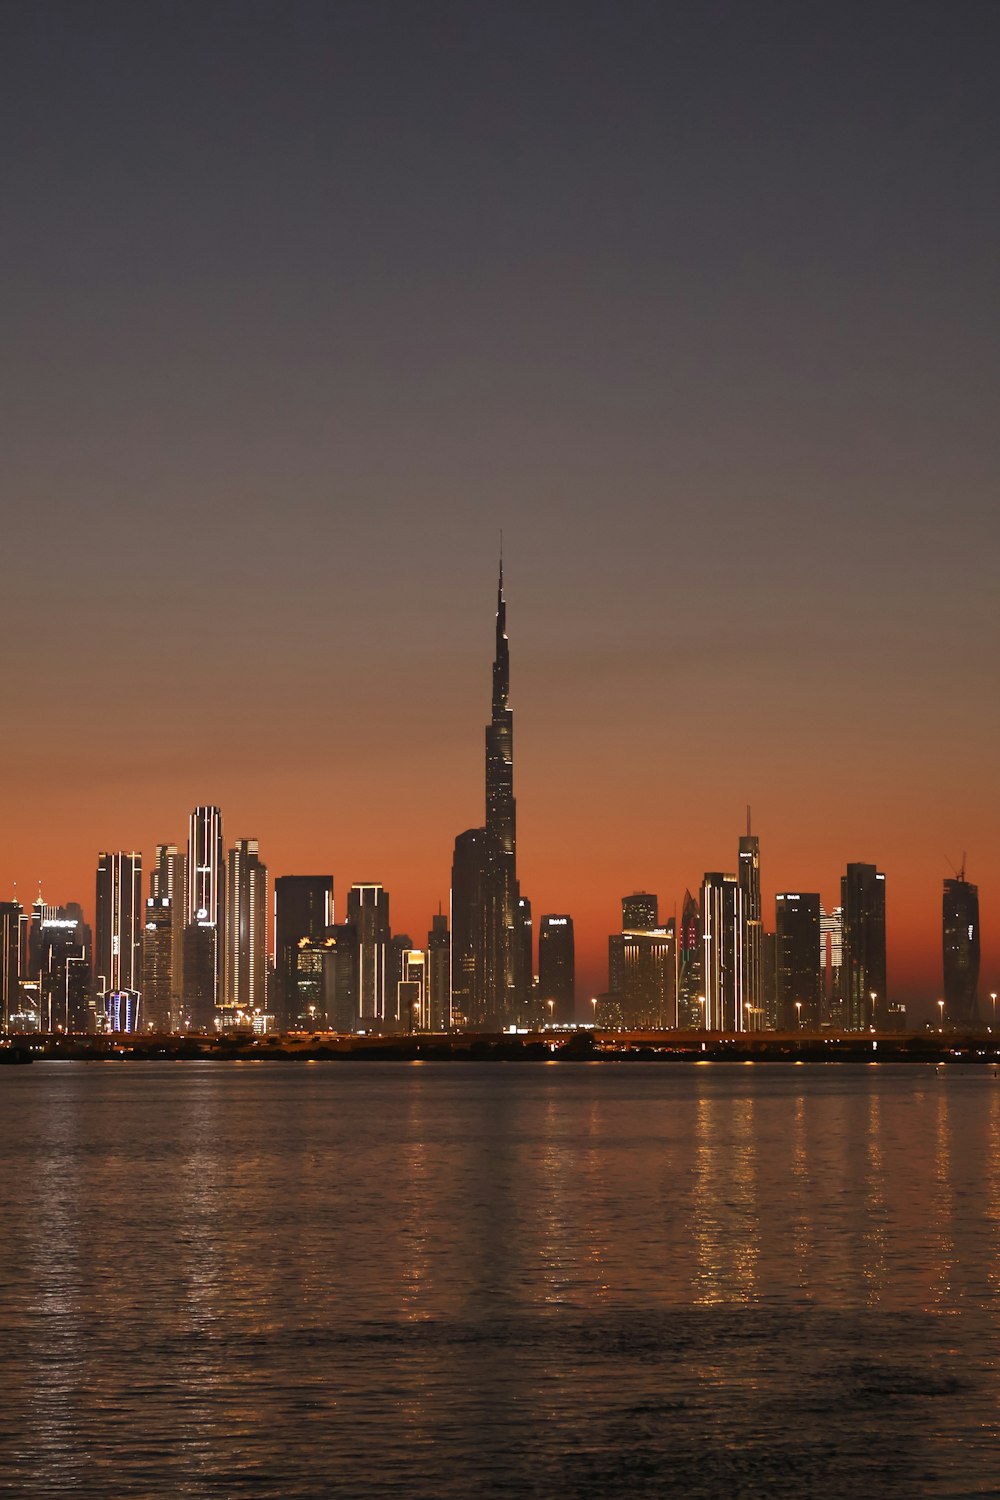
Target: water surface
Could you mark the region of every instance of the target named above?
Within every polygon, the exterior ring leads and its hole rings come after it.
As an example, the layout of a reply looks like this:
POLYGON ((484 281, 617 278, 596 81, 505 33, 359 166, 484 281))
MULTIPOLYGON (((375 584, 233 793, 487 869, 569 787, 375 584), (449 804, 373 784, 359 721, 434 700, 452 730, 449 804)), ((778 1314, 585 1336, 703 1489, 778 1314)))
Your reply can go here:
POLYGON ((854 1066, 129 1063, 42 1063, 0 1075, 0 1374, 0 1494, 163 1496, 528 1497, 997 1495, 1000 1491, 1000 1083, 989 1069, 854 1066))

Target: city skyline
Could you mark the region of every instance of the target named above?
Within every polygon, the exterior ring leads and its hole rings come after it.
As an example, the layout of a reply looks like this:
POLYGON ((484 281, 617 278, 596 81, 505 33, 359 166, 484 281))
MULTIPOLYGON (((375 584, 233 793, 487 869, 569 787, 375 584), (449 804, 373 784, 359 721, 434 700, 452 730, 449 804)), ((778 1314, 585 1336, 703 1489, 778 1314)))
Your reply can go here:
MULTIPOLYGON (((145 899, 140 851, 98 854, 93 960, 95 991, 143 989, 139 935, 144 909, 182 880, 185 1013, 201 1027, 233 1013, 277 1009, 279 1025, 289 1024, 294 1014, 284 963, 276 891, 299 888, 307 887, 315 915, 295 928, 318 947, 326 936, 351 930, 329 925, 336 912, 337 879, 289 872, 269 881, 258 838, 224 836, 221 807, 200 803, 189 815, 188 855, 158 842, 145 899), (278 974, 270 1007, 264 987, 264 955, 270 955, 278 974), (97 982, 105 968, 114 981, 97 982)), ((471 925, 486 924, 456 971, 454 1011, 475 1026, 496 1029, 531 1019, 516 910, 525 904, 530 934, 531 901, 520 902, 515 850, 510 656, 501 558, 497 595, 491 721, 486 730, 486 824, 458 836, 449 905, 452 916, 471 900, 471 925)), ((802 939, 782 934, 785 915, 812 901, 813 964, 819 947, 822 892, 799 896, 776 890, 771 921, 761 896, 759 835, 752 832, 750 805, 731 869, 703 874, 699 902, 705 942, 698 981, 708 1029, 755 1030, 802 1024, 801 979, 802 939), (771 964, 770 1000, 763 1002, 764 949, 769 934, 777 944, 771 964)), ((625 1025, 683 1025, 692 1014, 676 991, 681 972, 675 965, 678 915, 659 915, 659 895, 636 886, 633 895, 621 897, 623 938, 611 936, 603 973, 595 965, 576 989, 576 1019, 587 1019, 587 999, 609 992, 620 994, 625 1025), (635 963, 668 965, 640 981, 635 963), (626 943, 616 959, 614 944, 626 943)), ((848 861, 835 908, 843 912, 844 1020, 855 1031, 870 1023, 876 998, 894 1009, 913 1002, 886 973, 887 877, 875 865, 848 861), (876 921, 878 951, 873 957, 858 925, 876 921)), ((350 881, 339 911, 359 934, 357 1023, 376 1027, 396 1012, 388 992, 403 952, 388 958, 390 890, 385 882, 350 881)), ((570 989, 543 957, 544 943, 567 930, 570 957, 554 961, 574 975, 574 917, 567 911, 539 918, 532 971, 539 981, 535 1003, 563 1022, 574 1019, 570 989)), ((971 1007, 979 972, 981 938, 977 886, 965 886, 963 872, 943 881, 945 950, 957 952, 956 923, 974 921, 974 959, 971 987, 948 1001, 948 1020, 974 1019, 971 1007)), ((922 993, 910 1024, 933 1018, 947 991, 943 956, 938 994, 922 993)), ((805 1002, 808 1025, 816 1025, 829 1008, 819 991, 805 1002)), ((431 1014, 423 978, 414 990, 420 1017, 431 1014)), ((427 962, 419 937, 415 962, 427 962)), ((982 996, 977 1019, 987 1020, 982 996)))
POLYGON ((294 28, 275 7, 16 7, 5 18, 8 235, 0 253, 11 383, 0 473, 7 515, 0 570, 8 733, 0 749, 0 895, 90 902, 96 852, 185 843, 189 808, 219 805, 234 836, 255 837, 272 873, 331 869, 339 886, 377 874, 414 937, 447 895, 453 834, 480 819, 485 619, 500 525, 518 641, 511 686, 517 714, 518 878, 536 913, 573 913, 579 987, 597 988, 622 895, 639 886, 659 892, 664 919, 708 871, 734 872, 733 842, 752 803, 765 919, 779 890, 818 892, 832 911, 847 862, 873 862, 888 875, 889 979, 902 1000, 940 995, 940 881, 967 856, 983 909, 983 976, 999 971, 1000 814, 995 793, 998 521, 995 128, 996 13, 920 4, 807 10, 696 6, 398 8, 390 27, 378 6, 299 4, 294 28))

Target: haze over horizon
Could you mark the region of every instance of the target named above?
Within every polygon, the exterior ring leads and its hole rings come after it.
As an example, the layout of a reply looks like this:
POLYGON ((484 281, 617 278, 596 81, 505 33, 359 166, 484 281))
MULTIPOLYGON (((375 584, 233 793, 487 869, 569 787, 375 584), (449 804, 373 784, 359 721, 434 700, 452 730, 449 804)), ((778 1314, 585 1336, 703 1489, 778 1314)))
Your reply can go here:
POLYGON ((605 988, 607 940, 630 890, 656 890, 666 916, 707 869, 733 869, 748 802, 760 837, 767 925, 776 889, 818 890, 832 908, 847 861, 870 860, 887 873, 890 992, 930 1014, 941 985, 940 882, 966 857, 983 904, 982 998, 1000 978, 1000 818, 997 811, 998 320, 997 11, 986 6, 726 4, 301 4, 11 4, 4 9, 0 102, 7 229, 0 251, 7 366, 2 454, 4 672, 12 707, 0 754, 4 804, 0 892, 93 906, 97 851, 184 841, 191 806, 220 804, 228 840, 254 835, 272 875, 331 870, 340 910, 352 880, 383 880, 396 927, 420 942, 447 888, 454 835, 481 821, 498 531, 503 527, 514 721, 519 877, 535 911, 574 915, 579 996, 605 988))

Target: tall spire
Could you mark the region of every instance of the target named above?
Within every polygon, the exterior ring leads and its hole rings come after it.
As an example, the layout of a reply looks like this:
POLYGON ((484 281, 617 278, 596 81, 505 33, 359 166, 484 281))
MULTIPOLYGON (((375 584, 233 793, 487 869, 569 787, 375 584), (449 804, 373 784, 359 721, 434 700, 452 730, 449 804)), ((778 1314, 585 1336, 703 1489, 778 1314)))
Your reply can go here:
POLYGON ((509 649, 506 631, 506 606, 503 591, 503 564, 501 547, 497 596, 496 635, 496 650, 493 668, 493 690, 492 707, 494 720, 508 709, 509 691, 509 649))

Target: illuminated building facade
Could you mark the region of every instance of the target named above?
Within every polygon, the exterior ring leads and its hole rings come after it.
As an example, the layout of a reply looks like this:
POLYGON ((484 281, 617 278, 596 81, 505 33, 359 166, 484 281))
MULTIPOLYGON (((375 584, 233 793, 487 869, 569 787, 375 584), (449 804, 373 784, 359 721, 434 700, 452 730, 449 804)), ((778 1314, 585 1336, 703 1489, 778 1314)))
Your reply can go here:
POLYGON ((228 900, 227 941, 225 979, 225 1001, 220 1019, 224 1026, 237 1024, 257 1013, 264 1014, 267 1010, 267 868, 260 859, 258 840, 248 838, 240 840, 230 851, 227 884, 228 900))
MULTIPOLYGON (((169 912, 171 934, 168 985, 169 989, 169 1028, 180 1027, 184 1011, 184 957, 186 914, 186 853, 173 844, 157 844, 149 879, 149 897, 156 907, 158 932, 165 924, 164 913, 169 912)), ((159 1026, 162 1012, 160 999, 154 1005, 148 998, 144 1010, 146 1020, 154 1019, 159 1026)), ((147 901, 146 918, 148 924, 150 907, 147 901)))
MULTIPOLYGON (((387 948, 390 941, 389 896, 380 883, 369 882, 352 884, 348 896, 348 922, 354 929, 357 948, 357 993, 359 1030, 369 1031, 383 1029, 388 1019, 386 1001, 386 970, 387 948)), ((394 1011, 396 998, 394 989, 390 1008, 394 1011)))
POLYGON ((671 918, 667 925, 645 930, 625 930, 622 934, 622 970, 621 1013, 625 1029, 670 1029, 677 1025, 676 988, 676 944, 675 921, 671 918))
POLYGON ((501 561, 497 592, 496 647, 492 678, 492 715, 486 730, 486 812, 484 850, 485 940, 485 1024, 492 1030, 515 1022, 521 1013, 523 997, 517 995, 517 981, 520 968, 517 951, 516 914, 519 894, 516 871, 516 805, 513 793, 513 721, 509 703, 509 648, 501 561))
POLYGON ((90 999, 90 935, 79 906, 74 903, 64 907, 48 908, 38 927, 37 971, 39 1028, 43 1032, 88 1032, 94 1030, 94 1014, 90 999))
POLYGON ((111 991, 138 990, 141 984, 142 966, 142 927, 144 915, 141 855, 135 852, 100 853, 97 859, 93 969, 94 984, 99 996, 111 991))
POLYGON ((776 981, 778 1003, 777 1027, 782 1030, 817 1030, 821 1019, 822 977, 820 966, 820 898, 818 893, 787 892, 776 895, 776 981))
POLYGON ((0 903, 0 1027, 5 1033, 8 1029, 11 1017, 20 1010, 20 939, 22 908, 17 901, 0 903))
POLYGON ((170 898, 150 897, 146 900, 142 948, 143 952, 141 989, 144 1022, 157 1032, 166 1032, 172 1029, 173 1005, 173 969, 174 915, 170 898))
POLYGON ((743 892, 736 875, 717 872, 706 872, 701 888, 704 1018, 706 1030, 737 1032, 749 1029, 742 999, 745 926, 743 908, 743 892))
POLYGON ((539 976, 538 995, 543 1021, 559 1024, 572 1024, 575 1020, 575 951, 573 922, 570 916, 563 914, 549 914, 541 917, 539 924, 539 976))
POLYGON ((302 940, 312 945, 321 944, 334 922, 334 883, 332 875, 288 875, 274 880, 274 943, 276 1024, 282 1032, 295 1025, 302 1015, 298 969, 302 940))
POLYGON ((945 1017, 950 1024, 957 1026, 970 1026, 978 1023, 978 990, 980 967, 980 926, 978 888, 964 879, 964 867, 956 879, 945 879, 943 884, 942 931, 945 1017))
POLYGON ((698 900, 686 889, 682 910, 680 929, 678 936, 677 991, 678 1025, 683 1028, 693 1029, 704 1025, 704 1019, 699 999, 703 993, 702 984, 703 963, 702 956, 701 912, 698 900))
POLYGON ((891 1017, 887 993, 885 875, 870 864, 851 863, 841 881, 843 916, 843 956, 844 1024, 847 1029, 857 1031, 886 1025, 891 1017))
POLYGON ((223 974, 225 947, 225 876, 222 817, 219 807, 203 805, 194 808, 190 818, 187 858, 186 925, 184 951, 185 1000, 190 1022, 197 1029, 211 1029, 216 1025, 223 997, 223 974))
POLYGON ((843 998, 842 979, 843 957, 843 907, 838 905, 829 915, 821 902, 820 911, 820 964, 823 977, 823 986, 825 1019, 837 1024, 843 1024, 843 998))

